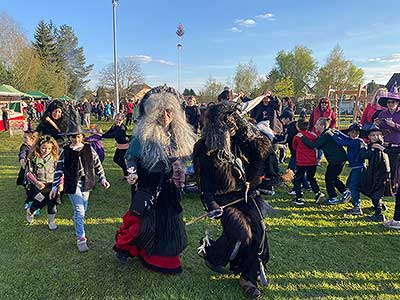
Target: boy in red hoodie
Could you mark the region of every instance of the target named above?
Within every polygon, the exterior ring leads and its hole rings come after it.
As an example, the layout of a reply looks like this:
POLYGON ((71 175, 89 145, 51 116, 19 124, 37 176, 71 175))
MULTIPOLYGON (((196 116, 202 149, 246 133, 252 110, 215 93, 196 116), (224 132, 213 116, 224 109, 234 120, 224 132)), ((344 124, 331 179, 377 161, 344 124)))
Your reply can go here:
MULTIPOLYGON (((317 165, 317 158, 315 149, 307 147, 298 136, 294 136, 292 144, 293 148, 296 154, 296 165, 297 167, 293 183, 294 183, 294 190, 296 193, 296 197, 293 201, 293 203, 299 206, 303 206, 304 204, 303 194, 302 192, 301 185, 304 179, 305 174, 308 182, 309 182, 313 192, 315 193, 315 200, 317 204, 324 195, 320 190, 316 180, 315 176, 317 165)), ((317 139, 317 135, 313 132, 307 131, 308 125, 309 127, 309 122, 301 118, 297 123, 296 128, 297 126, 298 131, 308 138, 311 142, 317 139)))

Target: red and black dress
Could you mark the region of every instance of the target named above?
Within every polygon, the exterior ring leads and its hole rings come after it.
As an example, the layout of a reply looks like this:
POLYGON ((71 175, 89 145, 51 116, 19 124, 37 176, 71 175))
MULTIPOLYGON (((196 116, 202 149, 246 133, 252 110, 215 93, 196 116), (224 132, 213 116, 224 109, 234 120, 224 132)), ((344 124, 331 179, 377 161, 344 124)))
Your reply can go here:
POLYGON ((182 272, 180 259, 180 255, 187 245, 187 237, 185 229, 185 225, 182 218, 181 193, 172 180, 172 168, 166 167, 162 164, 157 164, 149 170, 143 167, 139 158, 140 146, 137 140, 133 140, 129 148, 126 156, 128 171, 133 172, 137 172, 138 178, 137 184, 132 186, 132 202, 130 208, 123 217, 123 223, 116 235, 116 241, 113 249, 116 251, 119 258, 138 257, 146 268, 158 272, 170 274, 174 274, 182 272), (149 195, 154 196, 153 203, 149 203, 148 198, 141 195, 149 195), (157 189, 159 192, 157 197, 157 189))

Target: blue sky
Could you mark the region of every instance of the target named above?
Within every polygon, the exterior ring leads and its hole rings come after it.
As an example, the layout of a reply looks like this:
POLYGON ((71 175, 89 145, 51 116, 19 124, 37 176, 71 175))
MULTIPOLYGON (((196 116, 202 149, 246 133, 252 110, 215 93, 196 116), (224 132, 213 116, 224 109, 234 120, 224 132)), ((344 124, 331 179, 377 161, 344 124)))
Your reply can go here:
MULTIPOLYGON (((372 79, 380 83, 386 83, 393 72, 400 72, 400 21, 398 1, 391 0, 383 2, 367 0, 303 1, 285 0, 275 1, 250 0, 154 1, 118 0, 117 22, 118 56, 131 58, 140 62, 147 82, 151 85, 164 84, 177 85, 177 38, 175 33, 178 23, 182 22, 185 28, 185 34, 183 38, 183 61, 181 87, 199 89, 210 76, 225 84, 233 76, 238 63, 253 60, 256 64, 260 74, 267 74, 274 65, 274 58, 279 50, 289 51, 300 44, 311 48, 316 59, 323 65, 330 50, 338 43, 344 50, 346 58, 351 60, 365 71, 366 82, 372 79)), ((113 60, 112 9, 111 0, 71 0, 67 1, 53 0, 0 0, 0 12, 5 11, 24 28, 28 36, 31 40, 36 26, 41 19, 48 21, 52 19, 56 25, 68 24, 73 27, 80 43, 84 48, 88 63, 95 65, 90 88, 97 85, 98 71, 113 60)))

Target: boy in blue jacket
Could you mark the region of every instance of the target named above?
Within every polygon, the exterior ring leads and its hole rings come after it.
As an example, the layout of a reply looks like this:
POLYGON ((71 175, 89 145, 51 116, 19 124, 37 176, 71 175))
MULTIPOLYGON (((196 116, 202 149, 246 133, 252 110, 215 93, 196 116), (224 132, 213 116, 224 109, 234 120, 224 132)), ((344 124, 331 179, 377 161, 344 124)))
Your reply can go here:
MULTIPOLYGON (((347 211, 348 214, 357 215, 362 215, 363 213, 361 207, 359 187, 362 172, 365 167, 364 159, 359 156, 360 151, 364 143, 362 139, 358 138, 361 131, 361 125, 357 124, 353 124, 346 130, 348 135, 338 130, 334 130, 329 132, 328 133, 338 145, 347 147, 347 156, 351 170, 350 174, 347 180, 346 185, 349 189, 351 193, 351 199, 353 208, 347 211)), ((342 198, 343 203, 348 200, 342 198)))

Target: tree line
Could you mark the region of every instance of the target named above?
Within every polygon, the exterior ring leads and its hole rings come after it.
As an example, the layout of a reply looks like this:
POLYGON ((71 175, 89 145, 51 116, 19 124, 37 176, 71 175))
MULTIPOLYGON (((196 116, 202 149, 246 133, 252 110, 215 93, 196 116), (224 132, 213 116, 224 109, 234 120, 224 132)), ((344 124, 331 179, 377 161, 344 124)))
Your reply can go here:
POLYGON ((93 69, 93 65, 87 65, 83 47, 79 46, 77 37, 72 27, 65 24, 58 27, 50 20, 48 23, 41 19, 37 26, 34 35, 33 40, 30 42, 23 30, 7 13, 0 14, 0 84, 8 84, 22 91, 35 90, 39 90, 53 97, 57 97, 66 94, 74 98, 79 98, 85 91, 86 85, 89 81, 88 76, 93 69))
MULTIPOLYGON (((295 101, 317 98, 325 95, 326 90, 330 87, 338 90, 349 89, 356 89, 358 85, 363 83, 364 79, 364 71, 345 58, 344 53, 340 46, 336 45, 329 54, 324 65, 319 66, 317 61, 312 54, 312 50, 304 46, 297 46, 292 50, 287 52, 283 50, 279 51, 275 58, 275 63, 272 69, 268 74, 262 75, 258 74, 256 64, 251 60, 247 63, 238 63, 231 87, 236 91, 244 91, 248 96, 253 97, 259 96, 264 90, 269 89, 279 96, 284 96, 293 97, 295 101)), ((225 84, 218 81, 210 76, 210 77, 199 92, 200 101, 208 101, 215 100, 217 96, 222 90, 225 84)))

